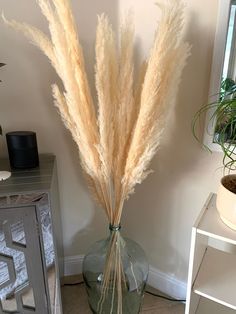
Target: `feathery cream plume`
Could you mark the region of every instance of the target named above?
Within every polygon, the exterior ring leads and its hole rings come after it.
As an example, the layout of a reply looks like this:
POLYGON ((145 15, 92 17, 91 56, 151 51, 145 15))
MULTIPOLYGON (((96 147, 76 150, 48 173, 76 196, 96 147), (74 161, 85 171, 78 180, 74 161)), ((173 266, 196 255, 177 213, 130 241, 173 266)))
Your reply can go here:
POLYGON ((166 3, 161 2, 162 14, 162 18, 157 28, 154 44, 148 62, 141 95, 140 108, 127 159, 125 171, 123 179, 124 192, 125 198, 133 191, 136 183, 141 183, 148 173, 146 170, 152 158, 156 152, 160 144, 160 139, 166 123, 168 113, 171 109, 174 102, 180 79, 180 75, 185 64, 190 51, 190 46, 183 41, 184 13, 183 2, 174 0, 176 1, 166 1, 166 3))
MULTIPOLYGON (((185 20, 183 2, 179 0, 163 0, 157 1, 162 13, 155 36, 154 43, 149 58, 141 67, 138 83, 134 89, 134 62, 133 58, 134 36, 134 26, 131 14, 127 15, 122 24, 119 49, 119 55, 117 51, 114 33, 107 17, 103 14, 98 19, 96 39, 96 65, 95 69, 98 109, 97 113, 91 94, 86 73, 83 54, 69 0, 37 0, 42 12, 49 24, 50 38, 36 28, 23 23, 3 19, 8 25, 20 31, 43 51, 50 61, 64 84, 64 91, 61 91, 55 83, 52 87, 52 91, 55 105, 58 109, 65 125, 70 131, 78 147, 81 164, 89 188, 98 204, 104 209, 110 224, 115 225, 120 224, 124 201, 134 190, 135 185, 142 182, 150 172, 148 168, 150 162, 160 145, 161 137, 174 102, 183 69, 190 52, 190 46, 183 40, 185 20)), ((101 296, 98 306, 99 313, 103 313, 103 307, 111 283, 112 291, 112 310, 115 305, 114 299, 117 295, 117 314, 122 314, 122 289, 127 289, 121 255, 121 244, 122 240, 118 231, 112 235, 107 254, 101 296)))
POLYGON ((119 66, 120 64, 119 73, 118 98, 118 102, 115 120, 115 140, 116 146, 114 152, 114 160, 115 164, 114 171, 115 197, 116 195, 115 204, 115 212, 117 213, 118 209, 121 205, 120 201, 122 198, 121 194, 122 192, 122 183, 121 179, 123 175, 127 156, 127 152, 130 141, 133 125, 136 107, 135 108, 134 95, 134 81, 133 77, 134 67, 133 53, 134 45, 134 29, 133 16, 129 11, 122 23, 120 31, 120 51, 119 66))
POLYGON ((117 98, 117 90, 116 86, 118 71, 116 59, 116 51, 113 31, 107 17, 103 13, 98 19, 98 23, 96 37, 96 72, 95 76, 96 80, 96 86, 98 98, 98 123, 100 139, 99 145, 97 146, 102 163, 101 168, 107 187, 111 208, 111 215, 110 219, 112 219, 113 211, 113 183, 112 179, 113 175, 113 160, 114 138, 114 122, 117 98))

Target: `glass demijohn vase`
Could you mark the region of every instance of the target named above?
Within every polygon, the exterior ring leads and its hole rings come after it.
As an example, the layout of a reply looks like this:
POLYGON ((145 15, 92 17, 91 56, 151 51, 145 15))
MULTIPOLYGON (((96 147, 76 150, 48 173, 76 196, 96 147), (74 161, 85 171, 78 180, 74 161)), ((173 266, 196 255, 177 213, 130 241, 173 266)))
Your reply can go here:
POLYGON ((93 313, 100 314, 138 314, 140 311, 143 297, 148 275, 149 267, 144 251, 137 243, 127 238, 123 238, 120 233, 120 226, 110 226, 110 235, 107 239, 96 242, 91 248, 88 254, 85 256, 83 264, 83 275, 88 296, 88 302, 93 313))

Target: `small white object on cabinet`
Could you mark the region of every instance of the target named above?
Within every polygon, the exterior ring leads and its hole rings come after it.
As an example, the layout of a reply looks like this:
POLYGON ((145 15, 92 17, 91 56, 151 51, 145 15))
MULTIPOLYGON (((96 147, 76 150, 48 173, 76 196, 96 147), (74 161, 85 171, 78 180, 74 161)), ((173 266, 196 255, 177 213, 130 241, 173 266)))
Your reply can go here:
POLYGON ((9 177, 10 179, 11 173, 12 172, 6 171, 0 171, 0 181, 7 180, 9 177))
POLYGON ((219 314, 236 314, 236 254, 233 252, 229 253, 215 248, 210 245, 212 239, 218 240, 219 243, 232 245, 236 247, 236 231, 232 230, 223 223, 220 218, 216 208, 216 195, 211 193, 192 229, 190 254, 189 265, 188 279, 187 296, 185 314, 219 314))

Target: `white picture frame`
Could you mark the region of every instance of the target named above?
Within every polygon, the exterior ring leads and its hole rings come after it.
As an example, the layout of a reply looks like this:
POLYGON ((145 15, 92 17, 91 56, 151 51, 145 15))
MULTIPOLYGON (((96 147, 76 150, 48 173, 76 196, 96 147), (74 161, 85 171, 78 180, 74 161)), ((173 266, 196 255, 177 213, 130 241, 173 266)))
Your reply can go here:
MULTIPOLYGON (((212 102, 217 100, 218 94, 220 90, 222 76, 224 63, 225 49, 226 45, 228 28, 230 12, 231 8, 232 0, 219 0, 219 4, 217 21, 215 37, 212 63, 211 72, 210 85, 208 97, 208 103, 212 103, 212 102)), ((203 141, 204 145, 208 147, 213 151, 222 151, 220 145, 214 142, 214 135, 215 123, 214 121, 210 121, 214 110, 209 109, 206 114, 205 129, 203 141)))

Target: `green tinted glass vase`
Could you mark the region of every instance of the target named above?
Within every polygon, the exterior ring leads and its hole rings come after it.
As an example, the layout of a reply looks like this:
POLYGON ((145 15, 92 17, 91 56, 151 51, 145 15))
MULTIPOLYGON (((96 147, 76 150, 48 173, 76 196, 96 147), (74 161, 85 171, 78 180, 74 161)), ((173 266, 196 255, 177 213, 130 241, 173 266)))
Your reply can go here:
POLYGON ((91 248, 88 254, 85 256, 83 264, 83 275, 88 296, 88 302, 93 313, 102 314, 136 314, 140 312, 145 286, 147 281, 149 266, 143 249, 135 242, 127 238, 123 238, 120 233, 120 227, 116 227, 110 226, 110 235, 107 239, 96 242, 91 248))

